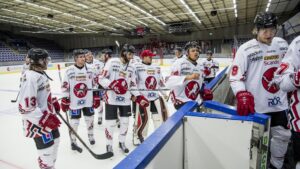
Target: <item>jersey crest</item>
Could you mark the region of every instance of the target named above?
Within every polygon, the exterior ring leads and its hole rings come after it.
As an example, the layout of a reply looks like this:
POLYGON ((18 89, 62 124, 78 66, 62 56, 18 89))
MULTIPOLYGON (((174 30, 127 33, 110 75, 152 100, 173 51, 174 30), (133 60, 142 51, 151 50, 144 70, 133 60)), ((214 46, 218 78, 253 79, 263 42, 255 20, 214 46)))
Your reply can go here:
POLYGON ((185 95, 190 99, 195 100, 197 97, 200 90, 200 87, 198 83, 194 81, 191 81, 186 85, 185 90, 185 95))
POLYGON ((79 83, 75 85, 73 91, 75 96, 79 98, 82 98, 86 96, 87 94, 87 85, 83 83, 79 83))
POLYGON ((153 76, 148 76, 145 81, 145 85, 147 89, 156 89, 157 83, 156 78, 153 76))
POLYGON ((279 91, 279 89, 276 84, 272 82, 272 81, 274 77, 274 72, 278 69, 275 67, 271 67, 273 68, 270 68, 263 73, 262 80, 262 84, 264 88, 264 89, 271 93, 273 93, 273 94, 279 91))

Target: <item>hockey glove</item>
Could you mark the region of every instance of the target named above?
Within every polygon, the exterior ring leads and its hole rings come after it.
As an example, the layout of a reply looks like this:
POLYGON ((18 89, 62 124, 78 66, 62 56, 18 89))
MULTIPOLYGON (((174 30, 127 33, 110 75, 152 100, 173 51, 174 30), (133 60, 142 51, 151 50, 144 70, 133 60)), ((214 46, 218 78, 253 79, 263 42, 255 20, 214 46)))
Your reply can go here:
POLYGON ((93 108, 98 108, 100 105, 100 95, 99 97, 98 92, 94 92, 93 95, 93 108))
POLYGON ((254 109, 255 105, 254 103, 254 99, 253 95, 249 92, 245 91, 240 91, 236 94, 237 104, 237 111, 238 115, 242 116, 246 116, 250 114, 254 114, 255 110, 254 109))
POLYGON ((294 73, 293 82, 294 86, 298 88, 300 88, 300 68, 298 71, 294 73))
POLYGON ((60 105, 56 97, 53 97, 52 100, 52 104, 56 113, 60 112, 60 105))
POLYGON ((213 98, 213 94, 211 90, 209 89, 204 89, 200 94, 203 100, 204 101, 208 100, 212 100, 213 98))
POLYGON ((39 125, 43 127, 45 130, 50 132, 51 131, 57 129, 60 125, 61 123, 55 114, 50 113, 46 111, 44 113, 43 111, 43 116, 41 118, 39 122, 39 125))
POLYGON ((137 96, 135 101, 137 101, 135 102, 141 106, 141 107, 145 107, 144 108, 149 106, 149 102, 143 95, 138 95, 140 96, 137 96))
POLYGON ((61 104, 61 108, 63 112, 67 112, 69 110, 70 102, 69 98, 65 97, 63 98, 62 99, 61 104))
POLYGON ((113 91, 117 94, 125 94, 127 92, 127 88, 124 86, 122 86, 122 85, 119 81, 115 80, 114 81, 110 83, 109 88, 113 90, 115 90, 113 91))
POLYGON ((204 71, 205 76, 206 76, 210 75, 211 71, 207 66, 206 68, 205 66, 204 71))

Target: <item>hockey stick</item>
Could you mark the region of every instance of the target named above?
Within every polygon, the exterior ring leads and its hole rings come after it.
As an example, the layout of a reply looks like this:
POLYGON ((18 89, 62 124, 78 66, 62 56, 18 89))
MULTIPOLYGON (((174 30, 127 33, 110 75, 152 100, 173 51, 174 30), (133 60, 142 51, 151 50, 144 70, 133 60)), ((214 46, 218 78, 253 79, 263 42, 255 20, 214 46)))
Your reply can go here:
MULTIPOLYGON (((60 82, 62 85, 62 81, 61 70, 60 72, 61 68, 60 70, 60 64, 57 65, 58 71, 60 82)), ((66 116, 66 120, 69 125, 70 123, 69 122, 69 118, 67 112, 64 112, 66 116)), ((69 128, 68 132, 69 130, 68 134, 69 132, 69 137, 72 144, 71 130, 69 128)), ((82 149, 74 149, 80 153, 82 153, 82 149)))
POLYGON ((20 90, 17 95, 15 100, 11 100, 12 104, 13 103, 17 102, 20 92, 20 90))
MULTIPOLYGON (((130 89, 126 91, 168 91, 171 89, 164 88, 162 89, 130 89)), ((88 89, 86 90, 93 91, 101 91, 112 90, 114 89, 88 89)))
POLYGON ((77 138, 83 145, 91 154, 94 158, 99 159, 106 159, 111 158, 114 154, 112 152, 108 152, 101 154, 97 154, 93 152, 81 138, 77 133, 66 120, 59 112, 56 112, 57 114, 67 126, 68 128, 77 138))

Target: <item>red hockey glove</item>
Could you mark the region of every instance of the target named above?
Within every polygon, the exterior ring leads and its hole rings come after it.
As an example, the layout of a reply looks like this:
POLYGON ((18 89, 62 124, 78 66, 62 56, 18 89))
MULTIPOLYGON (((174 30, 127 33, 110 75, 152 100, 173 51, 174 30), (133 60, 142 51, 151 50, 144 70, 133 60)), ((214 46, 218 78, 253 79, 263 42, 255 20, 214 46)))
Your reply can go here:
POLYGON ((127 92, 127 88, 125 86, 121 86, 123 85, 119 82, 120 81, 114 80, 109 86, 110 89, 115 90, 113 91, 117 94, 125 94, 127 92))
POLYGON ((50 132, 51 131, 56 129, 60 126, 61 122, 60 121, 55 114, 50 113, 46 111, 44 113, 43 111, 43 116, 41 118, 39 122, 39 126, 40 124, 45 130, 50 132))
POLYGON ((135 102, 136 100, 136 104, 137 102, 141 107, 145 107, 144 108, 149 106, 149 102, 143 95, 139 95, 138 97, 137 95, 135 102))
POLYGON ((201 96, 204 101, 208 100, 212 100, 213 98, 213 94, 211 90, 209 89, 204 89, 200 94, 201 96))
POLYGON ((93 95, 93 108, 98 108, 100 105, 100 95, 99 97, 98 92, 95 92, 93 95))
POLYGON ((294 73, 293 83, 295 87, 300 88, 300 68, 298 71, 294 73))
POLYGON ((53 97, 52 100, 52 104, 54 108, 56 113, 60 112, 60 105, 56 97, 53 97))
POLYGON ((65 97, 63 98, 62 99, 61 104, 61 108, 63 112, 67 112, 69 110, 70 102, 69 98, 65 97))
POLYGON ((206 76, 210 75, 211 71, 208 67, 204 67, 204 72, 205 76, 206 76))
POLYGON ((245 91, 240 91, 236 94, 237 104, 237 111, 238 115, 242 116, 246 116, 250 114, 254 114, 255 110, 254 109, 255 104, 254 103, 254 99, 253 95, 249 92, 245 91))

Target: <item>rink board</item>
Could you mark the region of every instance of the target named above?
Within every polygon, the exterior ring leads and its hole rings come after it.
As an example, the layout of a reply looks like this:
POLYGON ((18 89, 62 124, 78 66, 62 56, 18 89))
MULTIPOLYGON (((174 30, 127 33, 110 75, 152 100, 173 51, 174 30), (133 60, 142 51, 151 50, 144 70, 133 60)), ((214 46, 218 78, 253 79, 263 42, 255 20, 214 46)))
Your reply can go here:
MULTIPOLYGON (((214 114, 198 112, 192 112, 197 106, 197 102, 188 102, 171 117, 139 146, 115 167, 115 169, 151 168, 155 169, 159 168, 186 169, 213 169, 217 168, 224 169, 231 169, 250 168, 251 158, 250 148, 252 140, 252 130, 255 125, 266 126, 269 121, 267 116, 261 114, 248 116, 241 116, 228 114, 226 113, 235 110, 225 106, 219 110, 223 109, 225 114, 214 114)), ((204 105, 223 107, 221 106, 214 102, 209 102, 204 105)), ((260 168, 256 159, 254 168, 260 168)))

